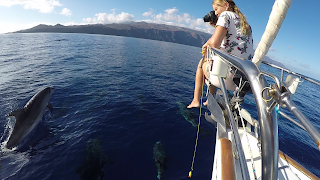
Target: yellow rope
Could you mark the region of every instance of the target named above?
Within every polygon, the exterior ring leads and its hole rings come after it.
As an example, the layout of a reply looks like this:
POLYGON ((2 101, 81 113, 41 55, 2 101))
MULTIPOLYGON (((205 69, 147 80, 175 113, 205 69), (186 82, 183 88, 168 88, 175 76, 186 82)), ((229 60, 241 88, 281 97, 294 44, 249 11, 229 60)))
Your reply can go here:
POLYGON ((189 173, 189 176, 187 177, 191 178, 192 174, 193 168, 195 157, 197 145, 199 134, 200 128, 200 124, 201 112, 202 106, 203 92, 204 82, 205 80, 203 75, 202 88, 200 102, 200 110, 198 126, 196 140, 194 152, 192 163, 191 170, 189 173))

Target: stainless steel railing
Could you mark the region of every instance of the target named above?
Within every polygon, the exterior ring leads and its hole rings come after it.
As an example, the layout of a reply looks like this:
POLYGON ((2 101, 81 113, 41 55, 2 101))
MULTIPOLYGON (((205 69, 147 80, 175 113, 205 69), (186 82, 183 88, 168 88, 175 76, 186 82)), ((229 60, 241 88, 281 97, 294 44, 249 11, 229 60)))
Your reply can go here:
POLYGON ((301 124, 297 125, 300 127, 302 125, 304 130, 306 130, 313 139, 314 141, 318 146, 320 149, 320 134, 317 130, 311 123, 308 118, 304 116, 304 115, 298 108, 295 104, 290 98, 291 93, 289 93, 291 92, 285 88, 287 87, 282 88, 282 91, 281 91, 273 85, 271 85, 270 88, 269 93, 272 97, 276 103, 287 108, 288 108, 301 123, 301 124))
MULTIPOLYGON (((299 123, 295 121, 287 115, 279 110, 280 115, 281 115, 299 127, 308 132, 311 137, 312 137, 314 141, 318 146, 319 150, 320 148, 320 134, 317 130, 311 123, 308 118, 306 118, 303 114, 297 107, 293 101, 290 98, 291 93, 288 87, 283 87, 285 88, 281 91, 277 88, 271 88, 270 93, 273 97, 274 101, 275 102, 281 106, 287 107, 295 116, 300 122, 301 123, 299 123)), ((275 65, 270 63, 264 62, 263 63, 277 69, 281 69, 281 81, 283 82, 284 71, 285 72, 289 74, 291 74, 300 78, 308 81, 316 85, 320 86, 320 83, 312 79, 300 74, 275 65)))
MULTIPOLYGON (((278 144, 278 123, 275 109, 276 105, 288 108, 296 117, 301 123, 294 123, 298 126, 307 131, 320 148, 320 134, 316 129, 297 107, 290 98, 291 92, 283 81, 283 73, 284 71, 309 81, 320 86, 318 82, 299 74, 269 63, 264 63, 268 65, 281 70, 281 81, 274 75, 270 73, 261 71, 250 61, 245 61, 217 49, 209 49, 210 53, 208 55, 213 53, 215 56, 219 56, 221 60, 229 65, 234 67, 243 73, 246 77, 251 87, 251 89, 255 99, 260 127, 261 146, 262 166, 262 179, 274 180, 278 179, 278 153, 279 149, 278 144), (269 76, 274 80, 275 84, 271 84, 269 88, 264 76, 269 76)), ((228 111, 229 119, 231 124, 240 158, 240 162, 243 179, 249 179, 248 171, 246 163, 239 136, 233 122, 233 117, 228 104, 226 104, 228 111)), ((224 79, 220 78, 221 88, 225 97, 225 102, 228 102, 227 95, 223 80, 224 79)), ((284 117, 288 117, 288 116, 280 112, 284 117)), ((291 120, 293 119, 287 118, 291 120)))
MULTIPOLYGON (((224 62, 236 68, 244 74, 248 80, 250 85, 256 102, 259 121, 260 123, 261 146, 262 166, 262 179, 269 179, 273 180, 277 179, 278 173, 278 124, 276 116, 276 113, 274 109, 270 112, 266 111, 270 104, 270 103, 263 100, 262 95, 267 97, 267 92, 262 93, 264 88, 268 87, 267 86, 266 80, 258 68, 250 61, 244 61, 238 58, 226 53, 216 49, 211 49, 215 55, 219 56, 224 62)), ((246 168, 246 162, 244 157, 244 160, 240 160, 241 167, 243 175, 243 179, 247 179, 249 176, 247 175, 248 171, 246 168)), ((237 129, 233 128, 233 132, 237 129)))
POLYGON ((234 136, 236 147, 239 154, 240 164, 242 175, 242 179, 245 180, 250 180, 250 178, 247 165, 246 160, 243 149, 241 143, 240 136, 236 128, 235 121, 232 114, 231 110, 230 110, 228 98, 225 86, 224 81, 222 77, 220 77, 220 82, 222 91, 224 95, 224 100, 225 100, 228 113, 228 115, 234 136))
POLYGON ((302 79, 306 80, 319 86, 320 86, 320 83, 314 80, 303 75, 289 70, 282 67, 280 67, 271 63, 265 62, 263 61, 262 63, 270 66, 277 69, 281 70, 281 79, 279 80, 283 81, 283 76, 284 72, 286 72, 293 75, 300 77, 302 79))

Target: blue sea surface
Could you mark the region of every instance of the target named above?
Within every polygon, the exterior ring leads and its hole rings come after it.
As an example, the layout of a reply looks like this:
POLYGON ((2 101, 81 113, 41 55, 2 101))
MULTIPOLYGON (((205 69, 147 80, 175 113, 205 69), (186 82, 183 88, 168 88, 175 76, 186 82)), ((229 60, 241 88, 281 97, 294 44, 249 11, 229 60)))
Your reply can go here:
MULTIPOLYGON (((133 38, 103 35, 45 33, 41 34, 5 34, 0 36, 0 130, 1 136, 0 179, 51 180, 60 180, 81 179, 79 167, 89 168, 94 180, 94 174, 104 174, 103 179, 117 180, 136 179, 157 180, 157 169, 153 155, 153 148, 156 142, 161 141, 164 147, 167 158, 167 168, 163 179, 181 180, 186 179, 190 170, 194 151, 197 128, 199 109, 182 110, 193 98, 194 79, 195 71, 201 55, 201 48, 165 42, 133 38), (52 113, 47 112, 35 131, 24 143, 22 147, 12 151, 3 147, 3 143, 7 140, 16 119, 6 116, 12 111, 23 107, 33 95, 46 86, 55 86, 54 91, 50 101, 54 109, 52 113), (86 160, 93 148, 95 155, 90 162, 86 160)), ((320 153, 310 136, 287 120, 280 117, 279 122, 279 148, 319 177, 320 177, 320 153)), ((211 179, 215 140, 215 128, 202 117, 200 135, 197 148, 192 179, 211 179)), ((320 129, 320 111, 317 107, 320 102, 319 86, 304 81, 292 98, 319 131, 320 129)), ((243 106, 254 112, 256 107, 252 96, 247 95, 243 106)), ((261 68, 278 74, 281 72, 261 64, 261 68)), ((253 114, 257 120, 257 115, 253 114)))

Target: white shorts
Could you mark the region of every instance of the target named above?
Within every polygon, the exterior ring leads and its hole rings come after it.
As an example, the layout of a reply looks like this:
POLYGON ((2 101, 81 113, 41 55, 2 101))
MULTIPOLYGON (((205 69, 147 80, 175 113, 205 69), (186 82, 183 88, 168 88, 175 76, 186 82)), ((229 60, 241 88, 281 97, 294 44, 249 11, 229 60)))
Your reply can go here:
MULTIPOLYGON (((233 80, 233 76, 234 76, 230 71, 226 79, 224 79, 225 86, 227 90, 235 91, 236 87, 238 87, 234 84, 233 80)), ((210 84, 216 87, 221 88, 218 76, 216 76, 210 75, 209 82, 210 80, 210 84)))
MULTIPOLYGON (((210 73, 211 63, 214 61, 209 61, 209 62, 206 67, 206 72, 208 76, 209 74, 209 78, 210 84, 216 87, 221 88, 219 78, 218 76, 215 76, 211 74, 210 73)), ((227 90, 229 90, 234 91, 236 88, 237 87, 233 81, 233 77, 234 75, 235 74, 231 73, 231 67, 230 70, 226 78, 227 79, 224 79, 225 86, 227 90)))

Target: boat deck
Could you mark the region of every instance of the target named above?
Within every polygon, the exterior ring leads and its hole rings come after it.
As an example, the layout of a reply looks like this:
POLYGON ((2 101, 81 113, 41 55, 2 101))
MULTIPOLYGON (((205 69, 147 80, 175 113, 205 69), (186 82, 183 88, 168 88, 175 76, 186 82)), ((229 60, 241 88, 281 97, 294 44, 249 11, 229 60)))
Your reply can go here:
MULTIPOLYGON (((249 173, 250 179, 257 180, 261 179, 261 163, 262 165, 260 151, 258 145, 258 141, 255 137, 253 133, 244 131, 244 128, 239 128, 239 133, 241 140, 242 146, 245 153, 246 160, 249 173), (251 163, 253 159, 253 164, 251 163)), ((289 156, 285 155, 283 152, 279 151, 278 175, 278 180, 307 180, 320 179, 305 169, 300 165, 292 160, 289 156), (295 162, 298 166, 298 169, 293 165, 295 162)), ((217 162, 219 162, 217 159, 221 153, 219 144, 217 142, 215 158, 214 161, 214 169, 212 175, 212 180, 219 179, 220 176, 217 174, 218 166, 217 162)), ((236 179, 239 180, 243 180, 242 176, 239 159, 234 157, 238 156, 233 153, 236 179)), ((232 136, 233 136, 231 130, 228 133, 228 139, 233 139, 232 136)), ((233 144, 234 147, 234 143, 233 144)))

